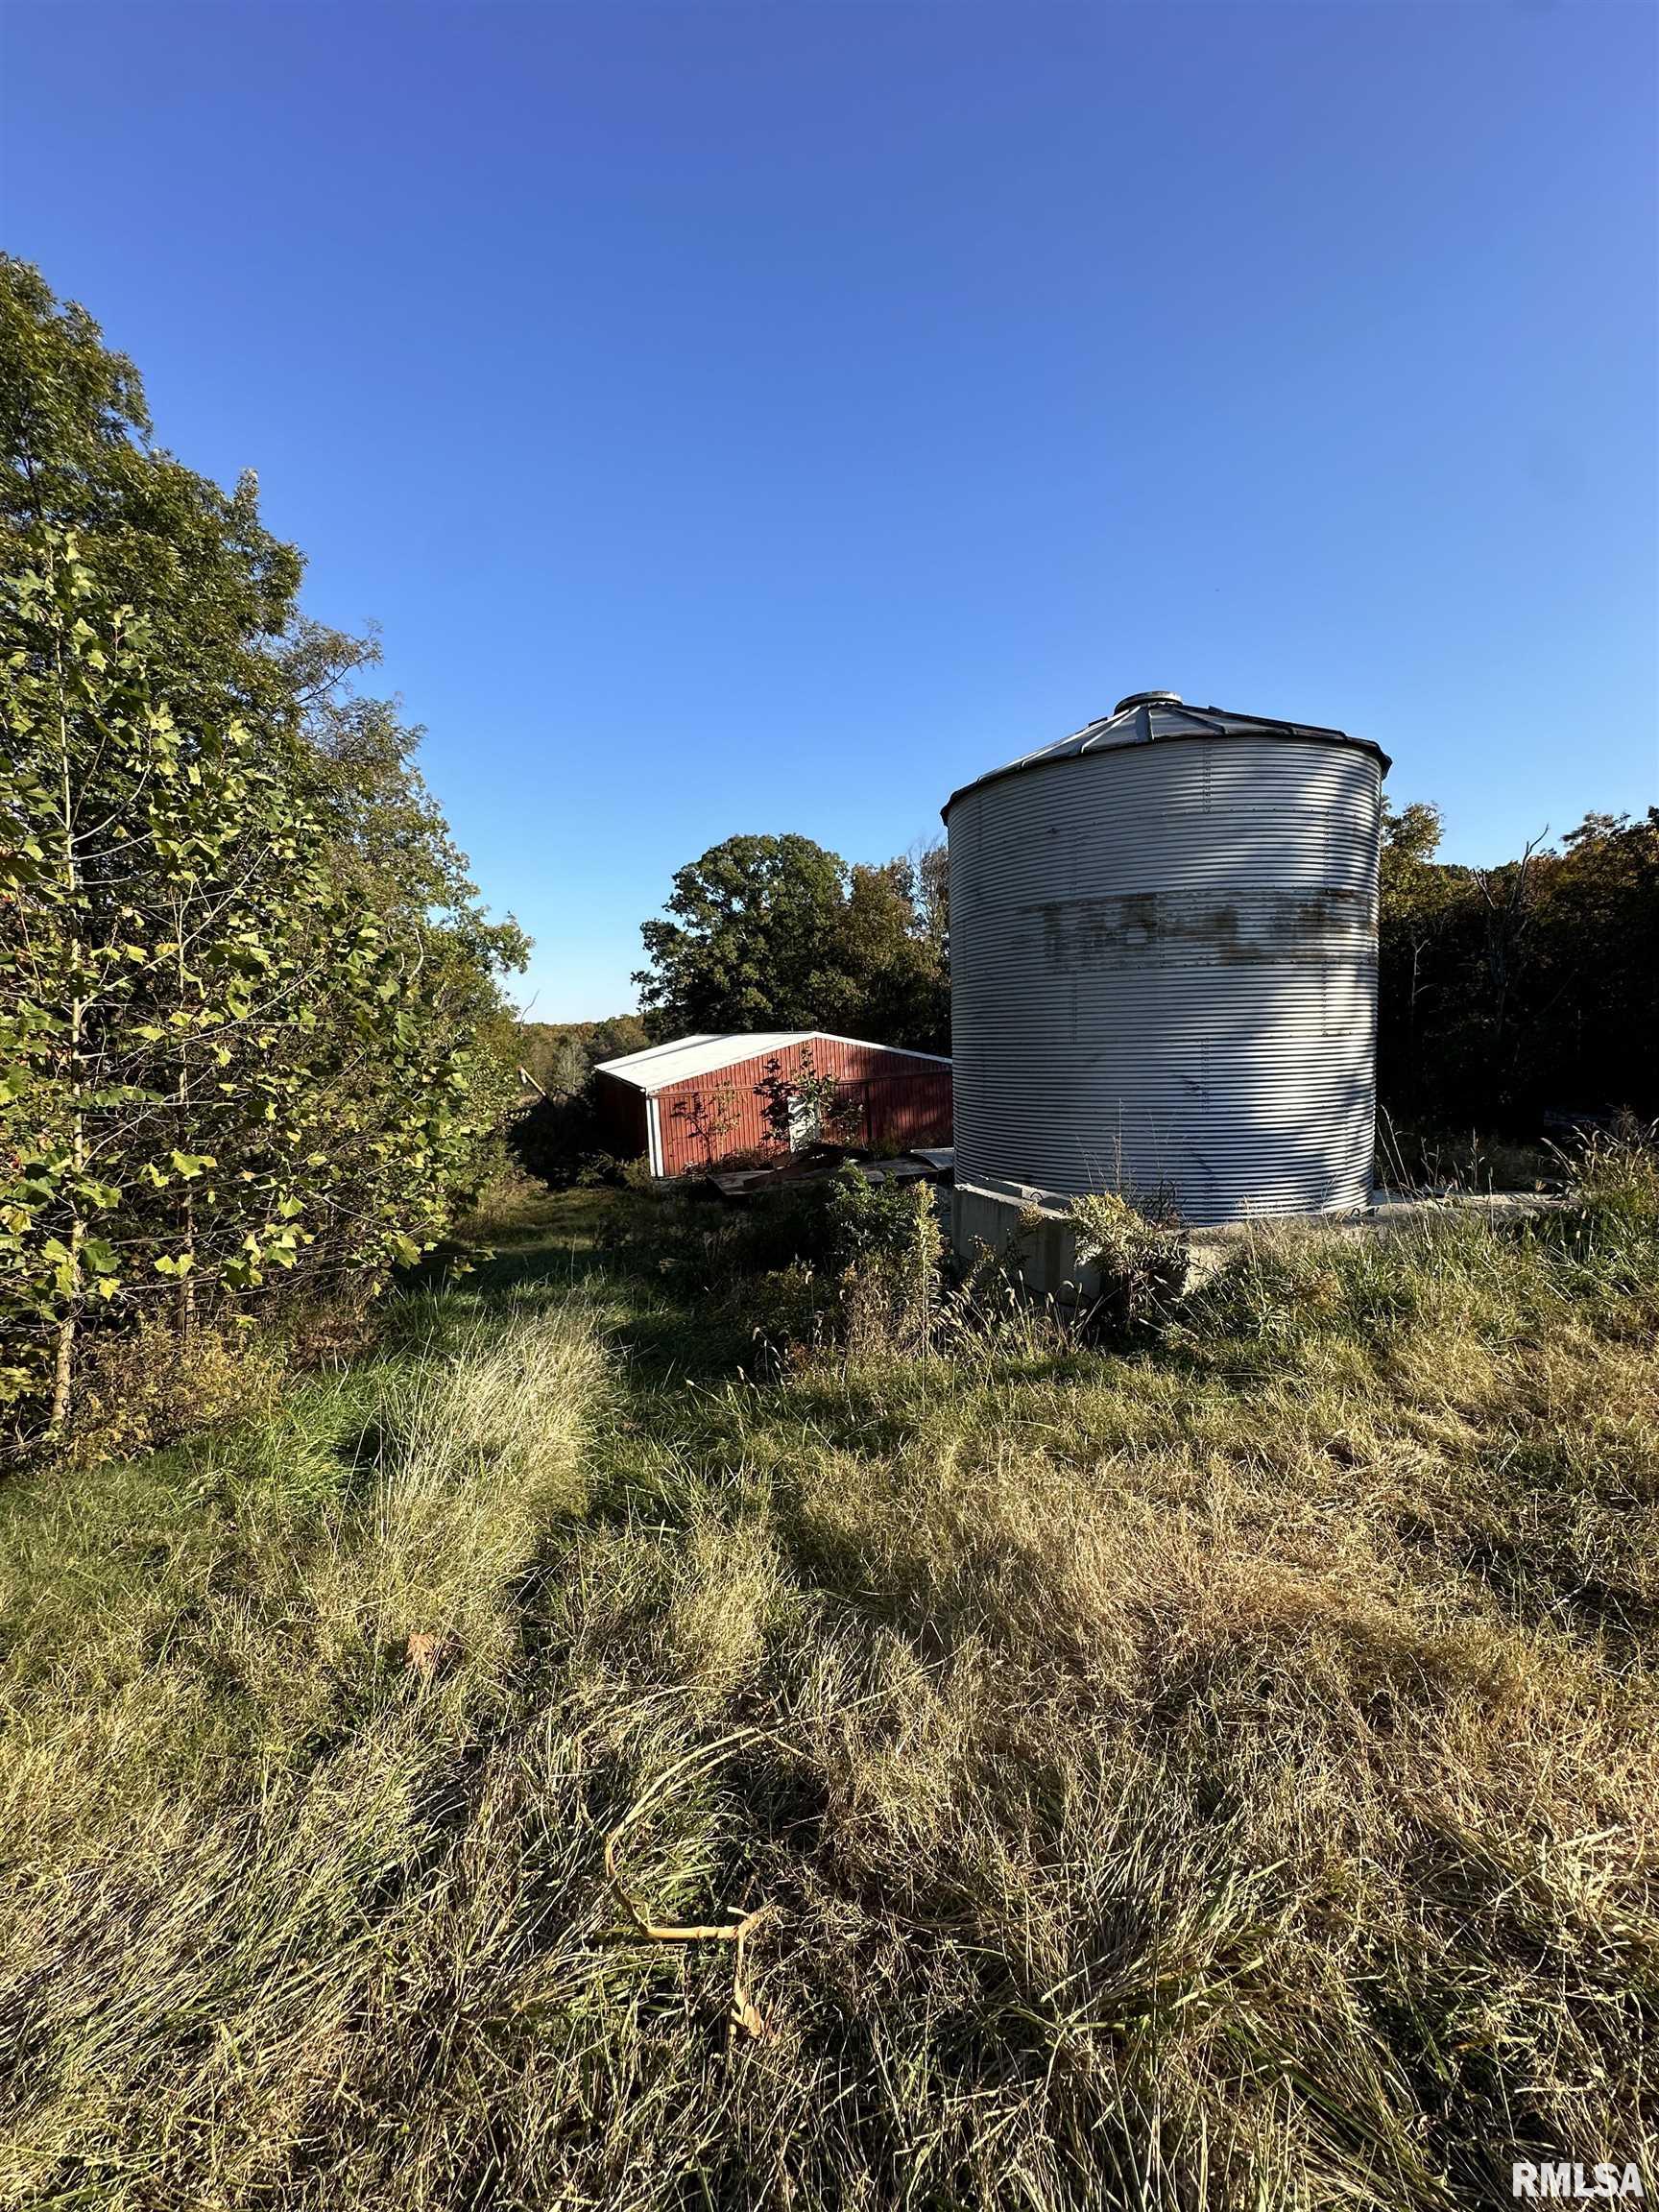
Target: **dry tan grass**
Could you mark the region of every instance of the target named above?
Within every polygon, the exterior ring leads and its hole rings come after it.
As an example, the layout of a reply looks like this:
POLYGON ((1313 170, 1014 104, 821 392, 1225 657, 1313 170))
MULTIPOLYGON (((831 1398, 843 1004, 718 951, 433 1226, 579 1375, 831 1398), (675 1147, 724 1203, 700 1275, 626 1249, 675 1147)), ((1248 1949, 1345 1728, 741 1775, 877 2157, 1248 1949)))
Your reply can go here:
POLYGON ((1 1745, 0 2200, 30 2204, 716 2206, 1436 2207, 1503 2197, 1512 2156, 1651 2157, 1659 1990, 1659 1689, 1653 1639, 1659 1527, 1659 1266, 1628 1204, 1553 1240, 1457 1223, 1384 1252, 1267 1236, 1159 1349, 1112 1358, 1040 1337, 968 1343, 953 1359, 821 1357, 764 1388, 711 1381, 698 1316, 618 1278, 598 1309, 553 1265, 431 1312, 432 1347, 240 1441, 18 1501, 1 1745), (662 1918, 709 1919, 768 1904, 749 1969, 768 2034, 726 2052, 731 1947, 644 1943, 604 1870, 604 1839, 627 1820, 627 1883, 662 1918), (407 1665, 410 1630, 439 1638, 445 1660, 407 1665))

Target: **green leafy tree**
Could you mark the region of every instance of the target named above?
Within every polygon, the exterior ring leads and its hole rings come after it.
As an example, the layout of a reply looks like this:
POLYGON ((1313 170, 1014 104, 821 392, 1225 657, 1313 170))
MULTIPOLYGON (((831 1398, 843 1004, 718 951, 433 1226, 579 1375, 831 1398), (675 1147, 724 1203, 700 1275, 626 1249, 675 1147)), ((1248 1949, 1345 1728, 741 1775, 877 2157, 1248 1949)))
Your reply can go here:
POLYGON ((517 1023, 514 1033, 515 1064, 528 1079, 529 1096, 521 1095, 508 1132, 508 1145, 523 1168, 557 1188, 600 1169, 606 1138, 593 1098, 593 1070, 600 1062, 643 1049, 650 1041, 637 1015, 622 1015, 595 1022, 517 1023))
POLYGON ((1438 810, 1419 803, 1385 815, 1382 868, 1379 1053, 1379 1092, 1390 1111, 1432 1123, 1534 1133, 1551 1112, 1609 1115, 1626 1108, 1647 1118, 1659 1112, 1659 964, 1651 955, 1659 935, 1659 809, 1641 819, 1592 813, 1554 849, 1536 841, 1512 860, 1485 870, 1440 862, 1438 810))
POLYGON ((169 1279, 179 1286, 180 1318, 188 1324, 203 1282, 253 1282, 268 1263, 290 1264, 306 1229, 267 1130, 285 1119, 291 1077, 277 1033, 309 1011, 303 981, 326 892, 318 825, 289 804, 240 723, 184 733, 153 689, 148 626, 100 592, 72 535, 41 532, 37 563, 12 575, 1 601, 7 655, 6 720, 15 766, 1 788, 9 855, 0 968, 6 986, 0 1022, 13 1174, 3 1194, 4 1254, 12 1268, 12 1387, 28 1387, 30 1333, 50 1346, 50 1425, 60 1429, 69 1409, 75 1343, 87 1307, 169 1279))
POLYGON ((949 1048, 949 983, 943 932, 930 902, 940 879, 937 863, 924 870, 909 858, 853 868, 808 838, 787 835, 733 837, 678 871, 663 917, 645 923, 642 932, 650 965, 636 976, 648 1029, 659 1041, 688 1032, 823 1027, 922 1049, 949 1048))
POLYGON ((840 992, 830 1025, 878 1041, 946 1053, 950 1050, 950 986, 947 950, 927 905, 938 879, 928 882, 917 861, 905 855, 878 866, 855 865, 850 872, 839 929, 836 964, 840 992))
POLYGON ((516 1026, 514 1057, 536 1087, 551 1095, 573 1095, 583 1091, 597 1064, 645 1048, 650 1041, 642 1022, 635 1015, 623 1015, 597 1022, 521 1022, 516 1026))
POLYGON ((36 268, 0 254, 0 565, 17 567, 41 526, 76 529, 110 600, 143 612, 155 666, 165 670, 171 709, 182 722, 202 707, 211 713, 239 712, 269 731, 298 725, 301 698, 280 649, 292 627, 302 565, 297 550, 273 537, 259 521, 256 480, 249 471, 230 493, 155 445, 139 374, 128 357, 105 348, 97 323, 77 303, 60 305, 36 268))
POLYGON ((351 684, 375 648, 302 621, 293 602, 301 565, 260 527, 252 480, 228 496, 151 445, 137 377, 78 307, 60 308, 35 271, 0 259, 0 709, 6 728, 0 804, 0 1363, 20 1431, 70 1417, 81 1339, 161 1302, 179 1330, 327 1277, 371 1286, 431 1242, 485 1157, 485 1138, 510 1102, 511 1029, 497 979, 525 950, 516 926, 489 923, 412 760, 418 734, 351 684))
POLYGON ((1532 910, 1511 988, 1512 1048, 1504 1069, 1512 1094, 1528 1107, 1555 1102, 1574 1109, 1628 1110, 1647 1119, 1659 1112, 1659 807, 1637 819, 1594 812, 1564 836, 1559 852, 1532 855, 1526 890, 1532 910))
POLYGON ((588 1051, 592 1065, 632 1054, 647 1047, 651 1041, 643 1022, 634 1013, 604 1020, 592 1025, 588 1044, 588 1051))
POLYGON ((1436 862, 1443 830, 1439 808, 1418 802, 1397 811, 1384 803, 1380 877, 1379 1060, 1399 1100, 1415 1092, 1414 1071, 1441 1020, 1446 993, 1468 991, 1450 950, 1465 928, 1473 884, 1471 872, 1436 862))
POLYGON ((394 1259, 412 1260, 442 1227, 450 1182, 493 1107, 467 1050, 436 1049, 420 974, 426 947, 369 903, 331 830, 325 778, 311 792, 273 761, 242 722, 182 729, 156 689, 147 625, 101 591, 72 535, 44 532, 36 560, 0 589, 10 771, 0 783, 5 855, 0 926, 0 1282, 10 1397, 44 1400, 48 1428, 60 1431, 70 1412, 76 1345, 87 1318, 112 1319, 167 1292, 186 1332, 205 1298, 217 1308, 279 1277, 355 1269, 374 1282, 394 1259))
POLYGON ((838 857, 803 835, 744 835, 732 838, 677 871, 663 919, 648 921, 641 929, 650 965, 636 976, 647 1028, 657 1040, 689 1032, 822 1026, 824 1003, 835 991, 845 871, 838 857))

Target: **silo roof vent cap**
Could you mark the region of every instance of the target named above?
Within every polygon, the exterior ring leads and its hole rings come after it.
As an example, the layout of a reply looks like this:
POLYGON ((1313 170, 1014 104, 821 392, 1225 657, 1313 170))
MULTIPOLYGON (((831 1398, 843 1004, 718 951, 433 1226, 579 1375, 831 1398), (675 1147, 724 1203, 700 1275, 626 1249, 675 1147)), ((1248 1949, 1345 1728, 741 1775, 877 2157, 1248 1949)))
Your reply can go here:
POLYGON ((1130 694, 1119 700, 1113 710, 1115 715, 1140 706, 1164 705, 1182 705, 1181 695, 1171 690, 1147 690, 1130 694))

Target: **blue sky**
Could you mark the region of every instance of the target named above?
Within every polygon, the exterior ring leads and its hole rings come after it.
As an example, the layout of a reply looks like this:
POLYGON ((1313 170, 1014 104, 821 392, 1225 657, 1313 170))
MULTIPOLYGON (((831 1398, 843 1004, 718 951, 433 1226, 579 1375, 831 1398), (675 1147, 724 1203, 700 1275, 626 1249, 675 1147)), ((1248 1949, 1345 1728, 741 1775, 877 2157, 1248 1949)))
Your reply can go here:
POLYGON ((1655 11, 1644 4, 1072 4, 466 5, 0 2, 0 237, 92 311, 142 369, 162 441, 223 480, 256 466, 268 522, 308 554, 307 606, 328 621, 383 626, 386 684, 429 731, 424 766, 494 908, 514 910, 539 941, 527 991, 545 1019, 599 1015, 630 1005, 638 929, 682 862, 735 830, 803 830, 854 859, 879 859, 930 833, 951 787, 1144 689, 1362 731, 1395 754, 1391 795, 1443 805, 1451 856, 1488 860, 1593 808, 1640 809, 1657 793, 1655 11))

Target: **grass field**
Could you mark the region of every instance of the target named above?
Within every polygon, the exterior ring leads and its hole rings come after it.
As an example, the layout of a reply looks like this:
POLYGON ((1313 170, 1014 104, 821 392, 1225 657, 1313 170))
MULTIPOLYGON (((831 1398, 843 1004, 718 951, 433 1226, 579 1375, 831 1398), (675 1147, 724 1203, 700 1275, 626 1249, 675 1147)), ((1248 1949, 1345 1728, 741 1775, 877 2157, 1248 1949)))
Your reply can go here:
POLYGON ((13 1479, 0 1499, 0 2201, 9 2206, 1174 2207, 1455 2206, 1508 2200, 1511 2158, 1642 2160, 1658 2186, 1659 1910, 1659 1174, 1627 1159, 1538 1230, 1451 1219, 1382 1243, 1269 1235, 1155 1340, 1129 1354, 969 1340, 949 1359, 819 1353, 771 1379, 726 1282, 700 1297, 613 1235, 633 1194, 577 1192, 526 1206, 475 1274, 398 1301, 373 1358, 290 1386, 279 1411, 139 1462, 13 1479))

